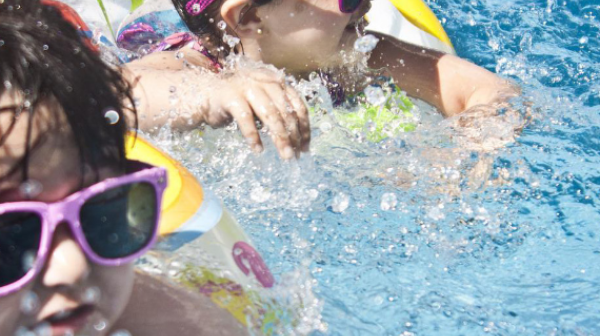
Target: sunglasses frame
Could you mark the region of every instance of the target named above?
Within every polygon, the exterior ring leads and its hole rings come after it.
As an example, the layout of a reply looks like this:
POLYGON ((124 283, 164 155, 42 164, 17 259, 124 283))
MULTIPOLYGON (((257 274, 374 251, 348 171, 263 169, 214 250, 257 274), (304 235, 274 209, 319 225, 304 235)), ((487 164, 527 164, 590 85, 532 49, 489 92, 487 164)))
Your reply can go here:
POLYGON ((133 261, 148 251, 156 241, 159 227, 162 196, 167 184, 167 174, 164 168, 156 167, 137 161, 127 160, 128 170, 133 172, 119 177, 109 178, 72 194, 60 201, 54 203, 34 202, 29 201, 0 204, 0 214, 20 212, 37 214, 41 220, 41 236, 34 266, 21 278, 10 284, 0 287, 0 297, 10 294, 22 289, 40 273, 46 263, 54 234, 58 226, 63 223, 67 224, 71 230, 73 237, 89 260, 96 264, 104 266, 119 266, 133 261), (156 193, 156 210, 154 228, 152 236, 145 246, 133 254, 121 258, 109 259, 98 256, 90 247, 85 237, 79 218, 81 208, 87 200, 109 189, 138 182, 146 182, 153 186, 156 193))
POLYGON ((338 2, 339 6, 339 10, 343 13, 350 14, 355 12, 360 6, 363 1, 367 1, 365 0, 358 0, 358 2, 357 7, 350 11, 345 11, 344 8, 343 4, 345 0, 339 0, 338 2))

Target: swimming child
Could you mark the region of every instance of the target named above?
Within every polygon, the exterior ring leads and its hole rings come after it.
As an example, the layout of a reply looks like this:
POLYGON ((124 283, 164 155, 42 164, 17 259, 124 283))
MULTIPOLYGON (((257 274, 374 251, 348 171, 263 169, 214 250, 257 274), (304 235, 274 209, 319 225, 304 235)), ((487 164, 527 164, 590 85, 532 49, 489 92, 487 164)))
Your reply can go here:
MULTIPOLYGON (((360 83, 350 82, 341 75, 336 78, 337 69, 343 69, 345 60, 342 52, 350 53, 359 34, 364 32, 364 17, 370 7, 370 0, 325 0, 315 1, 301 0, 261 1, 241 0, 173 0, 173 4, 190 31, 200 37, 201 45, 204 54, 221 63, 229 53, 241 53, 253 60, 271 64, 299 78, 307 78, 311 72, 332 72, 326 76, 331 77, 351 91, 360 83), (239 38, 240 43, 231 48, 223 40, 227 35, 239 38)), ((509 82, 478 66, 455 56, 416 46, 370 31, 381 40, 371 54, 368 64, 372 69, 383 69, 383 74, 389 77, 411 96, 422 99, 438 108, 444 116, 452 116, 478 105, 491 105, 515 95, 516 90, 509 82)))
POLYGON ((133 335, 167 335, 174 334, 205 335, 218 333, 236 335, 244 332, 228 313, 222 312, 205 299, 138 272, 134 272, 133 261, 147 251, 155 241, 162 194, 167 182, 165 170, 125 159, 126 105, 134 106, 131 89, 118 72, 104 64, 83 42, 76 31, 54 7, 40 5, 37 1, 0 0, 0 335, 107 335, 124 326, 133 335))

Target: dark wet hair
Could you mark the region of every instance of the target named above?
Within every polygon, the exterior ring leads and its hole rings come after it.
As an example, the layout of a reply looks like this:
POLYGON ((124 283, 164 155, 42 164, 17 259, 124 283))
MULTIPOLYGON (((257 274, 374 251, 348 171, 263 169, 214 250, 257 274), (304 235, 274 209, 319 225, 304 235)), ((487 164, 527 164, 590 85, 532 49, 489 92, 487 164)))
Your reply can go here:
MULTIPOLYGON (((216 26, 221 19, 220 12, 221 5, 227 0, 215 0, 198 15, 193 15, 188 12, 186 8, 187 5, 190 0, 171 0, 174 6, 181 18, 192 33, 199 37, 207 37, 210 45, 209 47, 220 48, 227 54, 231 51, 227 45, 223 43, 223 31, 216 26)), ((274 0, 253 0, 250 9, 271 3, 274 0)), ((234 29, 237 27, 231 27, 234 29)), ((215 52, 213 49, 211 52, 215 52)))
POLYGON ((21 105, 0 112, 13 114, 12 125, 3 128, 4 134, 0 134, 0 145, 4 144, 16 121, 24 112, 30 115, 27 135, 25 140, 26 150, 20 164, 13 168, 12 173, 22 169, 22 180, 27 179, 29 159, 32 145, 31 133, 33 117, 41 104, 52 107, 57 105, 61 108, 50 108, 51 117, 43 119, 49 126, 63 114, 71 131, 80 155, 82 172, 87 164, 97 171, 99 166, 114 165, 125 167, 125 152, 124 137, 127 129, 124 113, 126 108, 136 114, 130 86, 122 77, 120 73, 103 62, 98 55, 90 49, 75 27, 65 20, 59 10, 52 6, 43 5, 37 0, 2 0, 0 4, 0 96, 12 92, 19 92, 22 99, 21 105), (106 112, 112 110, 113 123, 109 123, 105 116, 106 112))

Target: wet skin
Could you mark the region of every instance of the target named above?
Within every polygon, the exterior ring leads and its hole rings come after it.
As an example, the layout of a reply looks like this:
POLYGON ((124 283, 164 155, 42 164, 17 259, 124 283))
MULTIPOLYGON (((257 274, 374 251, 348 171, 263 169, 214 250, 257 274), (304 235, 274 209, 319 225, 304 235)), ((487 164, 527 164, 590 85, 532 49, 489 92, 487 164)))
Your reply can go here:
MULTIPOLYGON (((4 297, 0 297, 0 335, 14 335, 19 328, 24 327, 30 329, 50 324, 53 336, 65 334, 67 328, 85 335, 105 335, 124 310, 132 290, 134 275, 132 265, 124 265, 117 267, 106 267, 93 264, 88 260, 75 240, 67 225, 63 224, 57 228, 45 266, 39 275, 22 290, 4 297), (30 312, 19 309, 22 300, 33 292, 39 300, 38 308, 30 312), (98 300, 87 303, 83 295, 91 289, 100 293, 98 300), (62 312, 71 313, 71 317, 61 320, 49 319, 54 315, 62 312)), ((58 108, 53 103, 41 106, 33 120, 32 139, 33 148, 31 153, 28 172, 28 178, 37 182, 42 188, 40 193, 27 197, 18 189, 22 182, 22 169, 18 169, 25 152, 24 142, 29 115, 23 112, 17 120, 14 128, 0 148, 0 203, 30 200, 46 202, 56 202, 86 186, 96 183, 95 174, 91 172, 82 177, 78 151, 64 120, 53 120, 48 123, 49 110, 58 108)), ((9 92, 0 97, 0 108, 22 104, 21 99, 9 92)), ((0 134, 4 134, 11 122, 14 114, 10 111, 0 112, 0 134)), ((117 170, 107 168, 99 170, 101 180, 118 174, 117 170)))
POLYGON ((272 64, 279 68, 285 68, 287 72, 296 75, 304 75, 320 68, 338 66, 342 65, 341 50, 351 50, 357 37, 355 26, 358 20, 363 17, 370 7, 370 2, 365 0, 354 13, 340 13, 338 0, 287 0, 274 2, 242 15, 243 10, 231 10, 237 6, 242 6, 246 4, 245 0, 227 0, 222 9, 221 14, 230 27, 236 27, 236 33, 240 34, 246 55, 256 60, 260 60, 268 64, 272 64))

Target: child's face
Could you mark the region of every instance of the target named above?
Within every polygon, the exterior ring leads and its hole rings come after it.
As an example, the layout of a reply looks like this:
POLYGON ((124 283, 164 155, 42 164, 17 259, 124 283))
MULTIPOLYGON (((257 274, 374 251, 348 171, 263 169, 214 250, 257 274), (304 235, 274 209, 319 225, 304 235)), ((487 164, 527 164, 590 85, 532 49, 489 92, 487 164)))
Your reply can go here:
MULTIPOLYGON (((105 335, 122 312, 129 298, 133 284, 133 270, 130 264, 117 267, 104 267, 89 263, 67 225, 60 225, 55 234, 45 267, 35 279, 20 291, 0 298, 0 335, 13 336, 23 327, 32 330, 36 328, 50 328, 51 333, 41 333, 41 335, 68 335, 69 328, 77 335, 105 335)), ((59 201, 80 188, 81 174, 77 148, 63 121, 56 119, 50 127, 44 119, 49 117, 48 111, 54 106, 49 104, 41 107, 34 118, 31 139, 32 146, 28 167, 30 185, 34 191, 29 197, 23 192, 21 170, 13 168, 19 167, 24 154, 24 142, 27 130, 28 114, 24 114, 20 117, 6 140, 0 148, 0 203, 20 201, 27 199, 45 202, 59 201)), ((0 112, 0 136, 5 133, 13 117, 13 112, 0 112)), ((0 108, 21 104, 20 99, 4 94, 0 99, 0 108)), ((100 169, 100 180, 120 174, 116 169, 100 169)), ((95 183, 94 174, 92 170, 83 179, 85 186, 95 183)))
POLYGON ((340 50, 350 50, 357 37, 355 23, 362 18, 370 6, 369 0, 364 0, 359 9, 351 14, 342 13, 339 9, 338 0, 282 0, 281 3, 259 7, 259 14, 263 28, 263 33, 259 40, 262 60, 293 73, 303 73, 313 71, 323 67, 341 65, 340 50))

